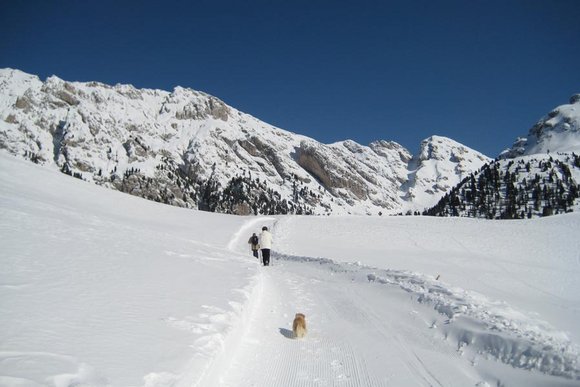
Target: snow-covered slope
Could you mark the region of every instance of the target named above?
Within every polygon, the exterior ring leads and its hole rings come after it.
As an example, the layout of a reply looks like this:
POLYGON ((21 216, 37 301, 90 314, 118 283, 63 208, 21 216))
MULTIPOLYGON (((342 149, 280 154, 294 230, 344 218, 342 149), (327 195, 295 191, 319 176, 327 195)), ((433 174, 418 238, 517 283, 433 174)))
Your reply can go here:
POLYGON ((261 213, 371 214, 394 212, 424 207, 437 201, 454 182, 460 180, 466 171, 480 167, 487 158, 446 138, 432 137, 421 144, 421 154, 416 157, 396 142, 380 141, 364 146, 349 140, 328 145, 269 125, 224 103, 215 97, 178 86, 172 92, 135 88, 129 85, 111 86, 95 82, 68 82, 53 76, 43 82, 35 76, 11 69, 1 69, 0 74, 0 148, 20 157, 55 168, 88 181, 150 199, 176 205, 238 214, 261 213))
POLYGON ((0 386, 105 386, 116 387, 326 385, 373 386, 485 386, 508 385, 543 386, 577 386, 580 376, 578 357, 580 290, 578 262, 580 215, 571 214, 514 222, 497 222, 456 218, 405 217, 243 217, 205 213, 166 206, 91 185, 39 166, 0 153, 0 301, 0 386), (272 226, 275 253, 272 267, 261 267, 248 250, 247 238, 262 225, 272 226), (292 318, 297 311, 307 315, 308 335, 302 340, 290 340, 292 318))
POLYGON ((530 130, 526 137, 520 137, 516 140, 511 148, 505 150, 500 154, 500 158, 512 158, 524 155, 542 154, 551 153, 580 153, 580 94, 575 94, 570 99, 569 104, 559 106, 553 110, 546 116, 540 119, 530 130))
POLYGON ((453 188, 433 207, 426 211, 427 215, 444 216, 462 216, 492 219, 520 219, 551 215, 580 210, 580 155, 573 153, 559 153, 557 154, 536 154, 508 159, 500 159, 488 164, 453 188))
POLYGON ((170 385, 183 376, 192 381, 203 376, 212 361, 220 352, 227 335, 244 316, 242 305, 248 304, 258 281, 256 265, 231 247, 241 237, 246 218, 185 210, 148 201, 85 183, 56 172, 0 154, 0 267, 0 386, 153 386, 170 385))

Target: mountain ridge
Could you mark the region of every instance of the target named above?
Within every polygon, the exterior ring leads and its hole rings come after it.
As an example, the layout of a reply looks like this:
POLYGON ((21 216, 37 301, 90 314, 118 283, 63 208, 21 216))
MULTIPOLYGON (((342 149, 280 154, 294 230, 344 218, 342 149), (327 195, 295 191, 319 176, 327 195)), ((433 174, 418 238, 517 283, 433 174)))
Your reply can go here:
POLYGON ((422 210, 433 205, 458 183, 490 161, 489 157, 446 137, 432 136, 422 141, 416 155, 394 141, 379 140, 364 146, 349 139, 325 145, 312 138, 275 127, 238 110, 209 94, 178 86, 172 91, 141 89, 121 84, 112 86, 97 82, 68 82, 55 76, 49 77, 43 82, 36 76, 12 69, 0 69, 0 149, 100 185, 169 204, 212 211, 242 214, 296 213, 301 214, 388 214, 422 210))

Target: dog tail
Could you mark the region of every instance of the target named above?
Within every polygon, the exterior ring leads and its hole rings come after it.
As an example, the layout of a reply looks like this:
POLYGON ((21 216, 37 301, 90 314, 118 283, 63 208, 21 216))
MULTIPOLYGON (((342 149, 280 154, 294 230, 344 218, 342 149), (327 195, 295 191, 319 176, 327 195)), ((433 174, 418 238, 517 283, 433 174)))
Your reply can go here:
POLYGON ((307 329, 306 328, 302 326, 298 326, 296 329, 295 334, 295 338, 302 338, 306 335, 307 331, 307 329))

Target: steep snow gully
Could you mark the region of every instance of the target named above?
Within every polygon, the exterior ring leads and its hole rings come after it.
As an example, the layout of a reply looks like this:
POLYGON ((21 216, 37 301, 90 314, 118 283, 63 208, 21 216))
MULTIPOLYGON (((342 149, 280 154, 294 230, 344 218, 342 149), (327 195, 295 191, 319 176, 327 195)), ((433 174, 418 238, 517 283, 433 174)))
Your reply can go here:
MULTIPOLYGON (((577 363, 578 351, 566 343, 526 325, 525 319, 518 321, 516 312, 507 307, 503 314, 494 307, 492 313, 486 312, 492 301, 460 289, 448 288, 433 278, 414 273, 370 268, 360 264, 340 263, 324 258, 298 257, 274 253, 272 267, 258 267, 256 286, 238 326, 224 344, 223 353, 195 385, 248 386, 474 386, 518 385, 537 386, 567 386, 578 385, 580 374, 577 363), (303 340, 292 339, 291 326, 295 312, 305 313, 309 332, 303 340)), ((270 225, 276 237, 276 219, 260 217, 247 221, 230 240, 228 248, 233 251, 247 251, 246 237, 263 225, 270 225)))

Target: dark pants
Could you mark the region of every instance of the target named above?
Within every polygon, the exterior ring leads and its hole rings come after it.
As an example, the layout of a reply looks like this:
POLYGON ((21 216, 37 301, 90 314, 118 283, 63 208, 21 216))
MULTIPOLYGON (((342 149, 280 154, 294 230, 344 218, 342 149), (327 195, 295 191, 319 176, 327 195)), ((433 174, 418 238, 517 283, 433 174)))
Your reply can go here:
POLYGON ((270 249, 262 249, 262 255, 263 265, 265 266, 269 266, 270 258, 270 249))
POLYGON ((252 250, 253 254, 254 257, 259 258, 259 255, 258 250, 252 250))

